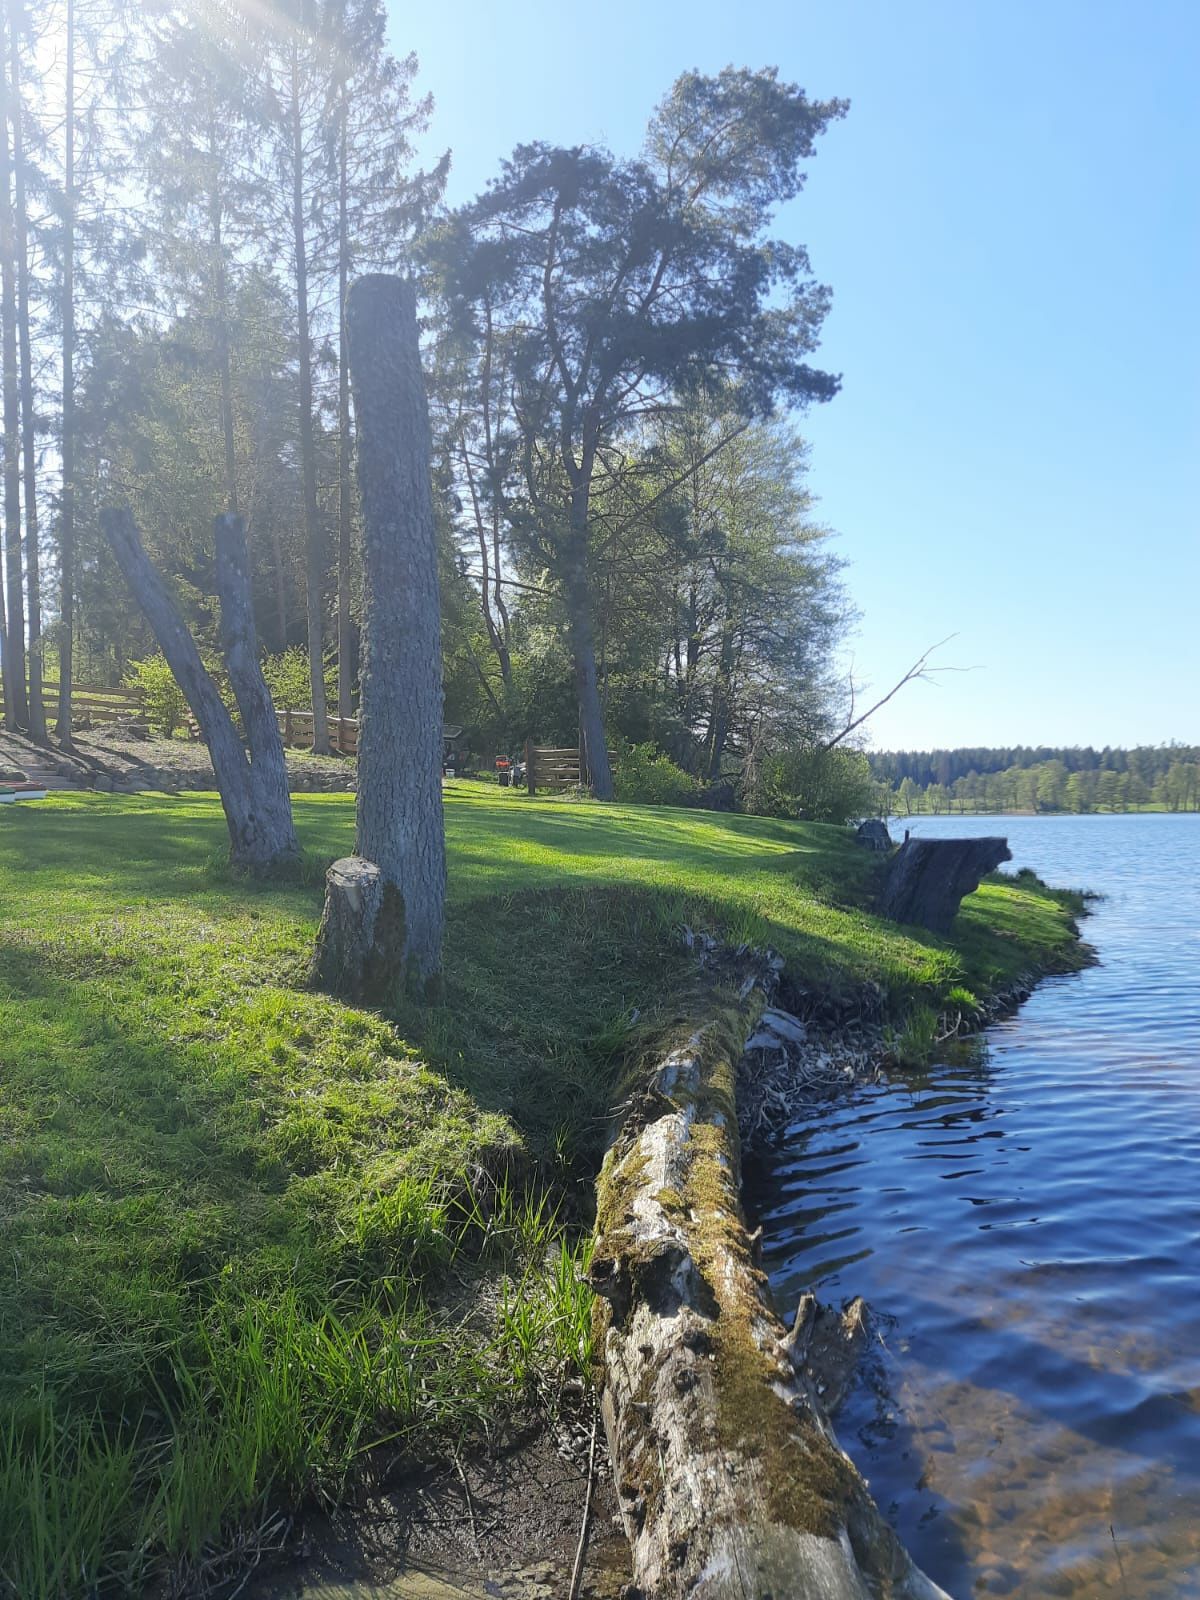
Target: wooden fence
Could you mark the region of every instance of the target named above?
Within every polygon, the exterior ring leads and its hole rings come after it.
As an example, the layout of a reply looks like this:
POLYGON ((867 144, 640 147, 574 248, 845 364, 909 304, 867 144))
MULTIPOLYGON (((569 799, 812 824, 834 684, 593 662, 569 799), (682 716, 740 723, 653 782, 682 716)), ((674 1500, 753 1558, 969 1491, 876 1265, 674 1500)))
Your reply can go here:
MULTIPOLYGON (((140 690, 126 687, 110 688, 73 684, 71 698, 73 719, 81 724, 135 720, 143 715, 143 696, 140 690)), ((58 682, 45 682, 43 686, 43 695, 48 721, 56 714, 59 686, 58 682)))
MULTIPOLYGON (((311 748, 314 734, 314 716, 311 710, 277 710, 277 717, 284 745, 289 748, 311 748)), ((342 755, 357 756, 359 719, 328 715, 327 725, 331 747, 342 755)))
MULTIPOLYGON (((538 789, 559 790, 581 786, 583 779, 583 765, 579 747, 538 747, 527 741, 525 748, 525 761, 527 792, 532 796, 538 789)), ((614 754, 610 751, 610 761, 614 754)))

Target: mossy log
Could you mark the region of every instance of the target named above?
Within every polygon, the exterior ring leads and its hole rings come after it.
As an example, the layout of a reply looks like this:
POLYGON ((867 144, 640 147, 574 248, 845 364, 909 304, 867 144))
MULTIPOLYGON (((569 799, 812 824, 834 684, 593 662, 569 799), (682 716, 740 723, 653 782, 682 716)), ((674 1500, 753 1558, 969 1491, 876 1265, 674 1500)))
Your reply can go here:
POLYGON ((871 1499, 864 1481, 839 1445, 771 1304, 765 1276, 756 1264, 741 1208, 735 1085, 736 1064, 757 1008, 729 1007, 660 1060, 606 1158, 599 1185, 596 1241, 591 1270, 604 1364, 602 1409, 638 1591, 646 1597, 698 1600, 869 1600, 947 1600, 942 1591, 916 1568, 871 1499))

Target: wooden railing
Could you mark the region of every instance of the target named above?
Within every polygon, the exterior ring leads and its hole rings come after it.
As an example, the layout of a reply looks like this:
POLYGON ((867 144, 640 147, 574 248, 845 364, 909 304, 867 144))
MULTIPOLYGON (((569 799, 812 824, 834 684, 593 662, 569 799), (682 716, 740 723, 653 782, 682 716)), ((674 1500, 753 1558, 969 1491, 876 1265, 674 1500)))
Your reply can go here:
MULTIPOLYGON (((109 688, 74 684, 70 693, 73 718, 91 723, 124 721, 138 718, 143 714, 144 702, 141 690, 125 687, 109 688)), ((46 681, 43 685, 43 696, 48 718, 55 713, 59 692, 59 683, 46 681)))

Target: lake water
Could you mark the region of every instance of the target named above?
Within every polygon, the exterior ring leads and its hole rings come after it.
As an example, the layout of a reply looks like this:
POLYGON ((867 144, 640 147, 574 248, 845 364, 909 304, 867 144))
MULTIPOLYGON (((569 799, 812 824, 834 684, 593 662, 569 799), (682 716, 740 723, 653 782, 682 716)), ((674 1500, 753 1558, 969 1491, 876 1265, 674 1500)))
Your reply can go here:
POLYGON ((837 1419, 839 1436, 920 1565, 956 1597, 994 1594, 1172 1600, 1200 1595, 1200 816, 921 818, 907 824, 922 835, 1004 833, 1018 867, 1031 866, 1048 881, 1105 894, 1083 927, 1102 964, 1041 985, 1027 1004, 968 1050, 913 1077, 862 1088, 792 1123, 750 1200, 764 1224, 765 1264, 785 1316, 808 1287, 830 1302, 863 1294, 875 1315, 865 1376, 837 1419))

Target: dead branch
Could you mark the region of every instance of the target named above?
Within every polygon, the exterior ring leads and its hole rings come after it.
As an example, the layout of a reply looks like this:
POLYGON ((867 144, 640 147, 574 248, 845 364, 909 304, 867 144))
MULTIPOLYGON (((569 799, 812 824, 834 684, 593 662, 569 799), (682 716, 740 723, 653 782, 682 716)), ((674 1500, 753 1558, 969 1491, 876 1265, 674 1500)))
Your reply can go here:
POLYGON ((950 672, 965 672, 976 670, 972 667, 942 666, 930 666, 929 662, 934 653, 958 635, 952 634, 925 650, 889 691, 864 711, 856 715, 857 688, 851 675, 849 683, 850 707, 848 719, 839 732, 819 745, 821 751, 828 751, 840 744, 853 732, 865 723, 907 685, 915 681, 933 681, 936 676, 950 672))

